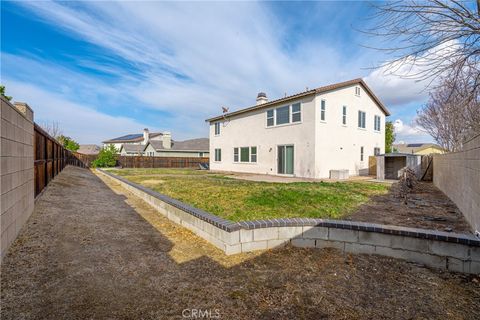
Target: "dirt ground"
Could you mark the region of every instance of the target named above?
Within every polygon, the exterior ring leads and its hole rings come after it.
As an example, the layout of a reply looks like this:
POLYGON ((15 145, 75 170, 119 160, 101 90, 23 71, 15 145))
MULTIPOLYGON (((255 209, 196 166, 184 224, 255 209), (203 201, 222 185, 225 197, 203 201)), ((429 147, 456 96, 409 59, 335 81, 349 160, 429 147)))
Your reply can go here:
POLYGON ((393 184, 388 194, 375 196, 367 203, 363 205, 356 211, 347 217, 348 220, 359 221, 422 228, 461 233, 471 233, 471 228, 456 205, 442 192, 430 182, 418 182, 413 191, 406 204, 397 195, 398 184, 393 184))
POLYGON ((69 166, 52 182, 37 203, 35 211, 2 263, 1 276, 1 319, 150 319, 191 318, 200 311, 211 318, 234 319, 480 319, 480 277, 432 270, 418 265, 384 257, 364 255, 344 255, 334 250, 319 250, 290 248, 229 256, 182 228, 170 222, 150 207, 115 184, 105 182, 87 170, 69 166))

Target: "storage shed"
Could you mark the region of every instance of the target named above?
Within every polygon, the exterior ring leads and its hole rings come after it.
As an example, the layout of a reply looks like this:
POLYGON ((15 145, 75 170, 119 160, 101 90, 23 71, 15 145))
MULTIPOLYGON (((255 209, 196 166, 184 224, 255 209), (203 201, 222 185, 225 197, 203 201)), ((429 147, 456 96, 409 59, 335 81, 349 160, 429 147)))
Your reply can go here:
POLYGON ((409 167, 415 171, 417 178, 420 178, 421 172, 421 156, 412 154, 404 153, 390 153, 376 156, 377 168, 377 179, 381 180, 390 179, 399 180, 400 170, 405 167, 409 167))

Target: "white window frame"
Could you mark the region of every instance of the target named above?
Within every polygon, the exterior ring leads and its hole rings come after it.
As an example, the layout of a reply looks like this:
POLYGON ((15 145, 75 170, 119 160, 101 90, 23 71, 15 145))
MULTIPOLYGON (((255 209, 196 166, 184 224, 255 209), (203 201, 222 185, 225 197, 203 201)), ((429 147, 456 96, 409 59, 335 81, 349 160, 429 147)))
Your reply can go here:
POLYGON ((359 86, 356 86, 355 89, 355 94, 358 98, 360 96, 361 90, 359 86))
POLYGON ((274 127, 275 125, 275 109, 270 109, 266 111, 267 120, 266 125, 268 127, 274 127), (268 124, 268 120, 272 119, 270 120, 272 120, 272 124, 270 125, 268 124), (272 114, 271 117, 267 114, 271 111, 272 114))
POLYGON ((374 131, 379 132, 381 131, 381 117, 379 115, 375 115, 374 118, 374 131))
POLYGON ((221 132, 221 123, 219 122, 215 122, 215 129, 214 127, 215 131, 214 129, 215 136, 219 136, 221 132))
POLYGON ((258 160, 258 146, 244 146, 242 147, 234 147, 234 163, 249 164, 256 164, 258 160), (242 149, 244 149, 247 148, 248 150, 248 161, 242 161, 241 157, 241 153, 242 149), (254 155, 255 157, 255 161, 252 161, 253 157, 251 156, 254 155), (255 153, 251 152, 255 147, 255 153))
POLYGON ((344 105, 342 108, 342 125, 346 126, 347 124, 347 106, 344 105))
POLYGON ((234 147, 234 158, 233 158, 235 163, 239 162, 239 149, 238 147, 234 147))
POLYGON ((283 105, 273 108, 267 109, 265 113, 266 118, 265 127, 267 128, 271 128, 285 126, 291 125, 300 124, 303 122, 303 103, 301 102, 296 102, 288 105, 283 105), (277 124, 277 109, 282 108, 284 107, 288 107, 289 113, 289 121, 286 123, 281 124, 277 124), (293 114, 300 114, 300 120, 298 121, 293 122, 293 114), (291 112, 293 111, 293 107, 292 106, 297 104, 301 105, 300 106, 300 110, 296 112, 291 112), (268 120, 273 118, 273 123, 272 125, 268 125, 268 120), (267 116, 269 111, 273 111, 273 116, 271 117, 267 116))
POLYGON ((359 129, 366 129, 366 112, 361 110, 358 110, 358 114, 357 125, 359 129), (363 115, 361 118, 361 114, 363 115), (363 126, 360 125, 363 124, 363 126))
POLYGON ((214 160, 215 162, 219 162, 223 161, 221 159, 221 148, 216 148, 214 149, 215 151, 214 160))
POLYGON ((379 155, 380 155, 381 151, 381 148, 379 147, 374 147, 374 156, 379 155), (378 149, 378 153, 377 151, 378 149))
POLYGON ((320 121, 325 122, 326 122, 326 101, 325 99, 321 99, 320 108, 320 121))

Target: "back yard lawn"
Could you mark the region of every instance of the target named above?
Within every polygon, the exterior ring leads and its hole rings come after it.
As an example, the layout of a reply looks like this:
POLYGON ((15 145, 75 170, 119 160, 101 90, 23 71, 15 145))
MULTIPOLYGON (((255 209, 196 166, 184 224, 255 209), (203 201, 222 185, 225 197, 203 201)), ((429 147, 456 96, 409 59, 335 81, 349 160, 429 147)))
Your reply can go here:
POLYGON ((316 182, 278 183, 256 182, 233 179, 226 174, 213 173, 205 171, 182 169, 123 169, 109 171, 129 180, 186 203, 232 221, 278 218, 299 217, 340 219, 345 217, 367 202, 371 197, 388 193, 389 186, 383 184, 364 182, 316 182))

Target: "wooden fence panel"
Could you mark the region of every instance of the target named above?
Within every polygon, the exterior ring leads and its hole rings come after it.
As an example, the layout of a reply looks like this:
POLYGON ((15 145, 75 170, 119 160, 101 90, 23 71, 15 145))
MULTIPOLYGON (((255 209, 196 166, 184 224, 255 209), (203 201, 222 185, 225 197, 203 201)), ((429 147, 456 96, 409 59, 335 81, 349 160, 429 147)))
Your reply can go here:
POLYGON ((77 153, 74 154, 63 147, 57 140, 52 137, 39 126, 35 122, 34 127, 35 138, 34 139, 34 174, 35 198, 45 188, 48 183, 64 169, 67 164, 83 167, 87 167, 84 162, 79 159, 84 155, 77 153))
POLYGON ((119 156, 117 162, 119 166, 126 168, 198 168, 200 164, 209 164, 209 157, 165 157, 143 156, 119 156))

